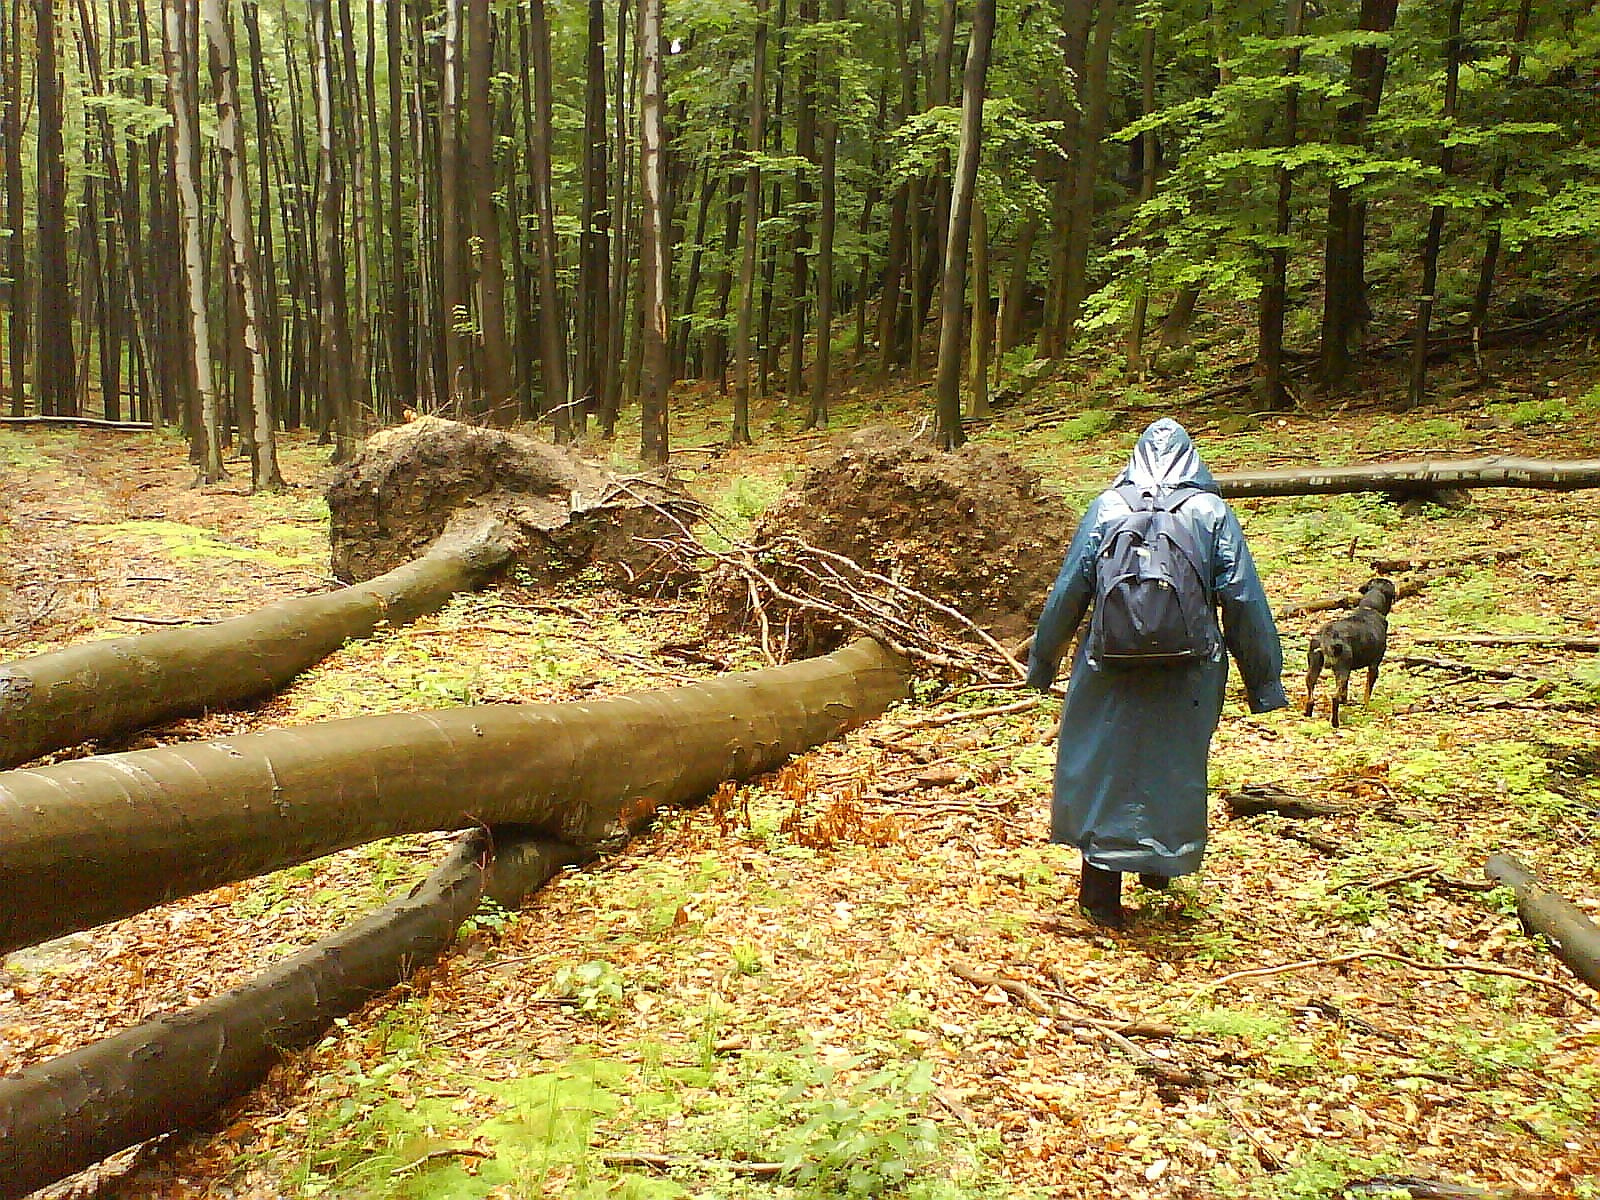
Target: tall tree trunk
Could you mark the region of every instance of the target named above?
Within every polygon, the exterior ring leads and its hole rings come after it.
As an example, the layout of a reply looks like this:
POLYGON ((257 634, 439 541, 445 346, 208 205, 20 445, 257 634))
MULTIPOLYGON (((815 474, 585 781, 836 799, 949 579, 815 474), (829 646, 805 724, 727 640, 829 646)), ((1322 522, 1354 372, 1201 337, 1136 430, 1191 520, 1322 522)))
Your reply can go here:
MULTIPOLYGON (((1286 409, 1292 402, 1283 382, 1282 357, 1288 259, 1287 239, 1291 220, 1292 173, 1286 162, 1276 169, 1277 194, 1274 227, 1275 244, 1268 254, 1268 269, 1259 300, 1258 315, 1258 344, 1256 368, 1258 379, 1258 406, 1267 411, 1286 409)), ((1291 85, 1286 89, 1282 146, 1288 151, 1296 146, 1298 118, 1298 89, 1291 85)), ((1287 0, 1284 34, 1286 41, 1299 38, 1305 0, 1287 0)), ((1299 73, 1302 55, 1300 48, 1296 45, 1287 50, 1285 76, 1294 77, 1299 73)))
POLYGON ((1078 173, 1075 167, 1087 109, 1085 93, 1090 32, 1093 26, 1094 0, 1063 0, 1062 41, 1063 64, 1075 88, 1076 102, 1063 89, 1052 86, 1047 93, 1054 102, 1046 110, 1059 119, 1062 128, 1057 136, 1060 153, 1048 166, 1047 174, 1053 179, 1050 250, 1050 274, 1037 350, 1040 358, 1055 358, 1064 352, 1067 344, 1066 304, 1071 262, 1070 241, 1078 173))
MULTIPOLYGON (((1142 382, 1146 374, 1144 343, 1149 295, 1150 272, 1146 269, 1130 318, 1127 348, 1127 368, 1129 376, 1142 382)), ((1156 32, 1154 16, 1148 16, 1142 29, 1140 58, 1141 116, 1148 116, 1155 111, 1155 54, 1156 32)), ((1157 134, 1152 128, 1141 135, 1141 169, 1138 199, 1141 206, 1155 195, 1157 134)), ((1303 0, 1289 0, 1291 6, 1299 5, 1303 0)))
POLYGON ((730 437, 733 445, 750 444, 749 411, 755 352, 752 341, 761 196, 762 190, 760 160, 765 148, 765 115, 766 59, 768 35, 768 0, 755 0, 756 21, 749 100, 749 163, 746 174, 744 200, 745 221, 743 230, 735 340, 736 379, 730 437))
POLYGON ((942 306, 937 373, 937 404, 936 437, 945 449, 957 448, 966 440, 961 421, 960 385, 962 318, 969 241, 981 150, 983 106, 995 19, 995 0, 975 0, 970 38, 963 81, 961 134, 953 188, 942 285, 942 306))
MULTIPOLYGON (((1504 206, 1497 204, 1489 215, 1489 224, 1469 326, 1480 339, 1492 296, 1502 237, 1500 219, 1504 206)), ((1520 0, 1507 66, 1506 83, 1499 93, 1504 94, 1512 91, 1520 77, 1524 44, 1527 40, 1531 24, 1532 0, 1520 0)), ((1508 156, 1501 151, 1496 158, 1489 186, 1491 194, 1499 194, 1504 185, 1508 167, 1508 156)))
POLYGON ((1080 101, 1084 111, 1076 157, 1061 321, 1063 348, 1072 345, 1083 302, 1088 294, 1088 267, 1095 212, 1095 192, 1101 143, 1106 120, 1109 89, 1109 55, 1116 24, 1118 0, 1100 0, 1089 49, 1080 101))
POLYGON ((5 270, 8 276, 8 354, 12 416, 23 416, 26 409, 30 298, 26 243, 24 237, 24 178, 22 165, 24 131, 22 118, 24 50, 22 40, 22 16, 25 5, 14 2, 7 13, 0 13, 0 25, 4 25, 7 49, 0 53, 0 78, 4 83, 0 104, 5 160, 6 204, 4 222, 7 230, 5 270))
POLYGON ((669 328, 666 230, 663 168, 664 134, 664 103, 662 73, 661 0, 640 0, 641 89, 641 228, 640 269, 643 288, 641 306, 641 459, 665 471, 669 460, 668 399, 669 370, 667 341, 669 328))
POLYGON ((986 215, 981 200, 974 198, 972 214, 972 257, 973 265, 970 325, 969 414, 976 419, 991 416, 988 388, 989 353, 993 338, 989 297, 990 277, 989 233, 986 215))
POLYGON ((573 391, 581 403, 574 413, 574 423, 581 433, 588 414, 599 411, 613 367, 608 355, 610 307, 607 295, 610 271, 610 230, 613 224, 608 185, 605 55, 606 33, 604 0, 589 0, 585 60, 585 97, 582 214, 578 315, 577 384, 573 391))
POLYGON ((345 195, 343 164, 344 149, 333 109, 335 93, 333 76, 335 57, 334 36, 328 0, 309 0, 314 60, 313 87, 317 118, 320 170, 319 234, 321 238, 319 283, 322 377, 326 394, 327 416, 334 434, 334 462, 343 462, 353 454, 353 407, 351 345, 348 303, 348 281, 343 234, 345 195))
MULTIPOLYGON (((283 340, 278 299, 277 259, 273 229, 273 214, 279 207, 272 188, 274 140, 271 133, 275 127, 260 33, 258 4, 253 0, 244 0, 241 6, 241 16, 245 25, 255 114, 260 188, 257 215, 258 278, 261 282, 264 345, 269 371, 268 401, 270 410, 276 420, 283 418, 283 340)), ((282 191, 282 174, 278 177, 280 196, 282 191)))
POLYGON ((690 345, 694 336, 692 328, 702 270, 705 239, 710 210, 723 175, 716 160, 720 155, 712 151, 706 155, 696 213, 695 228, 690 249, 690 258, 681 311, 669 357, 675 378, 683 377, 688 362, 690 345))
MULTIPOLYGON (((729 396, 728 374, 730 337, 729 317, 736 277, 735 262, 742 245, 742 216, 747 169, 745 160, 748 150, 745 130, 735 125, 733 133, 726 183, 727 195, 724 206, 724 226, 717 286, 718 293, 716 323, 707 341, 706 354, 708 369, 716 375, 720 396, 729 396)), ((733 113, 748 112, 750 86, 741 83, 733 113)))
POLYGON ((439 239, 441 256, 439 288, 443 307, 446 379, 445 393, 453 406, 461 401, 469 367, 465 330, 471 325, 461 209, 464 186, 460 143, 459 110, 461 18, 462 0, 445 0, 442 46, 443 58, 438 117, 439 159, 439 206, 435 231, 439 239))
POLYGON ((218 118, 217 142, 221 161, 223 199, 230 274, 239 306, 240 331, 248 365, 240 410, 241 428, 250 420, 252 491, 277 491, 284 485, 277 458, 269 373, 263 330, 265 321, 251 221, 242 126, 237 83, 237 65, 230 19, 221 0, 200 0, 210 47, 210 67, 218 118))
POLYGON ((558 247, 552 191, 552 153, 553 87, 550 30, 543 0, 531 0, 528 10, 534 72, 535 126, 530 144, 530 166, 539 230, 539 312, 541 355, 544 377, 543 406, 552 421, 557 441, 571 441, 572 426, 567 369, 567 345, 558 278, 558 247))
POLYGON ((77 415, 76 356, 73 345, 72 277, 68 265, 65 161, 63 141, 64 115, 62 77, 56 42, 56 0, 34 0, 36 56, 37 129, 37 224, 38 254, 37 393, 39 413, 54 415, 77 415))
POLYGON ((387 263, 391 278, 388 293, 389 368, 396 413, 419 402, 419 390, 414 332, 415 291, 410 244, 404 225, 404 113, 403 73, 405 44, 402 0, 388 0, 385 4, 389 141, 387 217, 390 224, 387 263))
POLYGON ((467 67, 468 191, 472 198, 472 221, 477 258, 477 304, 483 349, 482 387, 484 412, 492 425, 509 426, 517 416, 510 347, 507 337, 504 294, 505 272, 501 250, 500 221, 495 205, 494 138, 491 87, 493 69, 490 0, 467 0, 468 32, 467 67))
POLYGON ((188 314, 189 348, 192 376, 199 398, 198 444, 200 480, 210 485, 224 477, 221 452, 219 402, 213 371, 197 177, 196 99, 189 87, 189 57, 195 53, 194 33, 180 8, 186 0, 164 0, 166 64, 173 115, 174 157, 182 232, 183 275, 188 314))
MULTIPOLYGON (((1438 202, 1432 207, 1422 258, 1422 280, 1414 331, 1407 407, 1415 408, 1425 400, 1429 333, 1437 283, 1438 256, 1447 206, 1438 202)), ((1448 31, 1445 45, 1446 77, 1442 111, 1442 145, 1440 163, 1443 186, 1448 187, 1454 172, 1454 143, 1450 139, 1453 132, 1457 106, 1462 45, 1461 30, 1464 0, 1451 0, 1448 12, 1448 31)))
MULTIPOLYGON (((837 221, 837 150, 841 88, 839 68, 843 55, 829 55, 821 132, 819 242, 817 261, 817 301, 816 346, 807 428, 824 428, 828 421, 828 395, 830 383, 832 330, 835 293, 834 268, 834 245, 837 221)), ((828 18, 836 27, 844 20, 844 0, 830 0, 828 18)))
MULTIPOLYGON (((1364 278, 1365 202, 1357 198, 1352 189, 1335 182, 1330 186, 1324 258, 1324 302, 1320 334, 1321 353, 1319 371, 1324 388, 1339 387, 1349 370, 1353 342, 1365 326, 1368 310, 1364 278)), ((1338 142, 1358 147, 1365 141, 1368 125, 1378 112, 1387 63, 1386 46, 1357 46, 1352 52, 1350 78, 1351 100, 1339 110, 1336 132, 1338 142)), ((1393 27, 1400 0, 1362 0, 1357 29, 1386 35, 1393 27)))
POLYGON ((623 388, 623 363, 627 329, 628 233, 631 207, 630 168, 633 158, 628 142, 627 114, 629 110, 626 66, 628 62, 629 0, 617 0, 616 55, 612 96, 613 124, 613 146, 612 161, 615 165, 616 181, 612 191, 614 197, 612 226, 616 242, 608 300, 610 311, 608 320, 609 334, 606 353, 607 370, 601 408, 602 425, 607 438, 613 435, 620 408, 623 388))
MULTIPOLYGON (((809 270, 810 210, 816 199, 810 173, 816 159, 816 55, 814 49, 802 55, 797 76, 796 100, 797 108, 795 155, 800 162, 794 178, 794 220, 790 295, 789 354, 786 393, 793 403, 805 393, 803 373, 809 270)), ((801 0, 799 16, 803 39, 805 27, 814 26, 817 18, 816 0, 801 0)))

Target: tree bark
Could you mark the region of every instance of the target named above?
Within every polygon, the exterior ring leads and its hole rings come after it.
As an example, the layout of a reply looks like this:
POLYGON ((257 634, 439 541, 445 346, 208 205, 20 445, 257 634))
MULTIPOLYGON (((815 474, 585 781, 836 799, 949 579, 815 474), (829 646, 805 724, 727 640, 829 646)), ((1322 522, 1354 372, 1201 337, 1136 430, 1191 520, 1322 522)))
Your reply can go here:
POLYGON ((482 407, 490 424, 501 428, 511 425, 517 416, 510 345, 506 333, 505 272, 501 249, 500 220, 495 204, 494 138, 491 87, 493 69, 490 0, 467 0, 468 35, 467 64, 468 189, 472 199, 471 217, 477 256, 476 290, 481 340, 483 348, 482 407))
MULTIPOLYGON (((1414 329, 1407 407, 1419 407, 1425 399, 1429 335, 1437 285, 1438 257, 1447 207, 1437 203, 1432 206, 1422 257, 1422 280, 1414 329)), ((1448 12, 1448 29, 1445 52, 1446 76, 1442 107, 1443 145, 1440 154, 1440 167, 1445 187, 1454 171, 1454 146, 1449 137, 1453 130, 1457 104, 1462 45, 1461 30, 1464 0, 1451 0, 1448 12)))
MULTIPOLYGON (((1286 163, 1276 168, 1276 206, 1274 218, 1274 243, 1268 254, 1268 267, 1258 306, 1258 343, 1256 367, 1258 378, 1257 405, 1266 412, 1289 408, 1292 403, 1283 380, 1283 341, 1289 252, 1287 242, 1290 225, 1293 175, 1286 163)), ((1297 87, 1288 86, 1285 96, 1282 146, 1287 150, 1295 148, 1298 131, 1299 96, 1297 87)), ((1304 0, 1288 0, 1284 24, 1285 40, 1299 37, 1304 7, 1304 0)), ((1291 46, 1286 55, 1285 75, 1292 77, 1299 73, 1302 55, 1298 46, 1291 46)))
POLYGON ((640 266, 643 287, 641 306, 641 459, 654 467, 666 468, 669 454, 668 397, 669 369, 667 343, 670 326, 668 310, 667 241, 663 161, 665 147, 661 33, 661 0, 641 0, 641 196, 642 200, 640 266))
POLYGON ((345 190, 343 161, 345 150, 334 112, 334 35, 327 0, 309 0, 315 68, 313 72, 320 163, 319 232, 320 237, 319 298, 323 384, 326 391, 323 428, 331 426, 335 441, 334 462, 343 462, 353 453, 354 399, 351 374, 353 366, 344 235, 345 190))
POLYGON ((0 667, 0 768, 10 767, 56 749, 86 741, 113 738, 167 719, 240 703, 275 690, 352 639, 370 636, 376 629, 407 623, 442 606, 454 593, 475 586, 511 555, 507 533, 494 523, 446 531, 423 557, 367 582, 327 593, 279 602, 252 613, 213 624, 92 642, 27 658, 0 667))
POLYGON ((901 662, 876 643, 862 641, 825 657, 672 690, 571 704, 493 705, 358 718, 0 773, 0 953, 141 911, 156 904, 380 838, 430 830, 514 824, 566 841, 588 843, 641 823, 658 807, 706 795, 721 782, 773 769, 789 757, 876 716, 907 692, 901 662))
POLYGON ((442 953, 485 895, 510 909, 562 867, 581 860, 584 852, 558 842, 511 835, 499 841, 483 831, 463 835, 442 864, 421 883, 371 915, 270 968, 245 985, 194 1007, 158 1018, 0 1080, 0 1200, 14 1200, 124 1148, 165 1132, 198 1126, 220 1106, 259 1083, 286 1052, 311 1044, 337 1019, 401 981, 442 953))
POLYGON ((974 199, 972 215, 972 253, 973 273, 971 295, 969 373, 970 398, 968 412, 973 418, 985 418, 991 415, 988 385, 989 353, 993 340, 990 300, 990 272, 989 233, 986 213, 981 200, 974 199))
POLYGON ((218 116, 218 143, 230 276, 239 305, 240 329, 248 365, 240 411, 240 423, 251 422, 249 442, 253 491, 278 491, 285 485, 277 458, 264 325, 271 316, 264 310, 255 244, 251 226, 246 164, 237 79, 237 64, 230 19, 221 0, 202 0, 202 14, 210 44, 210 67, 218 116))
MULTIPOLYGON (((828 422, 828 398, 831 368, 831 338, 835 301, 834 249, 837 221, 837 148, 839 128, 840 83, 839 56, 829 55, 830 61, 822 68, 826 71, 825 107, 821 123, 819 240, 816 271, 817 290, 816 346, 807 423, 807 428, 824 428, 828 422)), ((836 26, 844 20, 844 0, 830 0, 828 20, 836 26)))
POLYGON ((1061 318, 1062 348, 1069 348, 1074 340, 1081 307, 1088 294, 1088 264, 1095 207, 1095 185, 1108 105, 1110 51, 1117 20, 1118 0, 1099 0, 1080 96, 1083 113, 1076 156, 1072 168, 1075 172, 1068 232, 1061 318))
POLYGON ((0 23, 5 24, 6 52, 0 54, 0 77, 5 83, 0 103, 5 159, 6 206, 5 210, 8 317, 8 361, 11 393, 10 414, 19 418, 26 413, 27 377, 30 308, 26 244, 22 232, 24 225, 24 180, 22 162, 24 132, 22 115, 23 81, 22 15, 25 5, 18 3, 9 6, 9 13, 0 15, 0 23))
POLYGON ((39 413, 51 415, 76 415, 78 411, 73 326, 72 276, 68 266, 63 86, 56 42, 56 0, 34 0, 36 56, 37 126, 37 212, 38 256, 36 389, 39 413))
POLYGON ((533 0, 528 9, 535 78, 535 131, 530 141, 532 181, 539 226, 539 312, 541 355, 544 377, 543 410, 550 417, 558 442, 569 442, 572 435, 571 413, 568 407, 567 343, 558 283, 558 255, 552 187, 552 152, 553 90, 550 30, 543 0, 533 0))
POLYGON ((211 485, 223 478, 220 432, 220 404, 214 380, 201 227, 201 209, 197 186, 198 162, 196 100, 189 88, 190 59, 194 52, 191 32, 179 6, 184 0, 164 0, 165 55, 173 120, 174 163, 182 231, 181 235, 183 291, 187 308, 188 347, 193 381, 199 397, 199 422, 191 430, 191 439, 199 453, 199 480, 211 485))
MULTIPOLYGON (((464 332, 470 321, 461 209, 464 191, 459 121, 461 14, 462 0, 445 0, 442 43, 443 58, 438 117, 439 161, 439 188, 438 220, 435 227, 441 254, 439 290, 443 307, 446 379, 443 393, 451 406, 460 403, 469 361, 464 332)), ((327 0, 312 0, 314 6, 327 0)))
MULTIPOLYGON (((1489 223, 1469 325, 1471 329, 1480 335, 1486 321, 1493 290, 1502 237, 1500 218, 1503 212, 1503 204, 1496 204, 1489 214, 1489 223)), ((1521 75, 1523 48, 1531 28, 1532 0, 1520 0, 1508 58, 1505 85, 1496 90, 1498 95, 1505 96, 1513 91, 1521 75)), ((1496 154, 1496 161, 1489 184, 1490 194, 1499 194, 1504 185, 1508 168, 1507 154, 1501 152, 1496 154)))
POLYGON ((413 276, 411 246, 404 227, 404 151, 403 120, 406 112, 404 96, 404 12, 400 0, 391 0, 385 6, 385 19, 389 154, 388 163, 389 251, 385 265, 390 277, 387 312, 389 336, 388 355, 394 412, 398 415, 404 408, 418 404, 419 391, 414 324, 416 281, 413 276))
POLYGON ((1579 908, 1560 894, 1550 890, 1518 860, 1507 854, 1494 854, 1486 861, 1485 872, 1488 877, 1513 889, 1521 918, 1527 927, 1549 939, 1557 956, 1591 987, 1600 992, 1600 928, 1579 908))
POLYGON ((735 327, 735 348, 736 370, 730 441, 734 446, 751 444, 749 420, 752 377, 755 372, 755 349, 752 344, 762 184, 760 158, 765 148, 765 112, 766 58, 768 35, 768 0, 755 0, 755 28, 750 92, 749 135, 750 159, 746 176, 738 304, 735 327))
POLYGON ((1220 473, 1215 477, 1222 495, 1228 498, 1278 497, 1374 491, 1399 496, 1432 494, 1444 489, 1484 487, 1513 487, 1563 491, 1600 488, 1600 460, 1546 460, 1497 455, 1467 460, 1426 459, 1344 466, 1220 473))
POLYGON ((942 306, 937 371, 936 439, 946 449, 955 449, 966 441, 961 419, 960 379, 964 301, 971 226, 981 150, 983 109, 995 16, 995 0, 976 0, 963 80, 962 123, 949 220, 942 287, 942 306))
MULTIPOLYGON (((1130 316, 1127 346, 1127 370, 1130 377, 1140 382, 1146 378, 1147 370, 1144 349, 1149 294, 1150 272, 1146 270, 1130 316)), ((1148 117, 1155 111, 1156 81, 1155 57, 1156 43, 1156 28, 1154 15, 1149 15, 1144 23, 1141 36, 1140 81, 1141 117, 1148 117)), ((1156 178, 1157 132, 1152 128, 1141 135, 1140 185, 1137 199, 1141 207, 1154 196, 1156 178)), ((1303 6, 1303 0, 1290 0, 1291 7, 1296 13, 1295 26, 1299 23, 1298 13, 1303 6)), ((1280 195, 1281 208, 1286 208, 1287 198, 1280 195)), ((1281 318, 1278 336, 1281 343, 1281 318)))
POLYGON ((588 412, 596 412, 607 390, 609 373, 614 369, 607 354, 610 311, 606 294, 610 272, 610 230, 613 224, 608 185, 605 58, 606 34, 604 0, 589 0, 585 61, 585 99, 582 212, 583 228, 580 247, 578 370, 575 394, 581 403, 574 413, 574 422, 581 430, 588 412))

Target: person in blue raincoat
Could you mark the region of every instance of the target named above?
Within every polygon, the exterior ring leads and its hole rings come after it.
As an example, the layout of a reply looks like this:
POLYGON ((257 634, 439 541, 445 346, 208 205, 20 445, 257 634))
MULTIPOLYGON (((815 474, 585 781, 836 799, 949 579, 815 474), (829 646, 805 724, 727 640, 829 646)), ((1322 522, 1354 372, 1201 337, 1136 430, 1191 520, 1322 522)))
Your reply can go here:
POLYGON ((1053 684, 1062 654, 1093 602, 1096 562, 1108 525, 1130 510, 1115 488, 1130 485, 1149 495, 1187 488, 1203 493, 1186 500, 1175 515, 1188 526, 1206 563, 1198 564, 1221 616, 1223 643, 1211 659, 1187 664, 1107 668, 1091 660, 1085 637, 1073 664, 1062 712, 1052 808, 1052 841, 1077 846, 1084 855, 1080 902, 1092 921, 1117 928, 1126 920, 1120 901, 1122 873, 1137 872, 1146 886, 1164 888, 1170 878, 1198 870, 1207 837, 1207 754, 1222 708, 1230 652, 1241 670, 1251 712, 1262 713, 1285 706, 1280 639, 1241 527, 1181 424, 1163 417, 1144 430, 1124 471, 1085 511, 1039 620, 1030 655, 1027 684, 1044 691, 1053 684))

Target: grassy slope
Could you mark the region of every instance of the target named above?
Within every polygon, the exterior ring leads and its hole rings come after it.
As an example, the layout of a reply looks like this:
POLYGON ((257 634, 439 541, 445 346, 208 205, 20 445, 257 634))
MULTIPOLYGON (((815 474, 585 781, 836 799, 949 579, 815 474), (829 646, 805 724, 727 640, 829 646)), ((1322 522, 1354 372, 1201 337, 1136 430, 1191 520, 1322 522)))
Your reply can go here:
MULTIPOLYGON (((1456 558, 1517 546, 1518 557, 1437 583, 1395 609, 1393 650, 1513 667, 1537 678, 1496 681, 1391 667, 1343 731, 1291 711, 1249 718, 1235 688, 1214 746, 1213 785, 1270 782, 1317 797, 1361 800, 1366 813, 1317 826, 1348 852, 1332 858, 1286 836, 1284 821, 1215 819, 1206 870, 1165 896, 1143 895, 1137 928, 1112 938, 1091 931, 1070 904, 1077 857, 1045 844, 1054 703, 1030 712, 917 728, 915 705, 705 809, 676 815, 602 866, 563 877, 521 914, 484 913, 459 954, 349 1021, 217 1125, 138 1176, 137 1195, 744 1197, 877 1194, 902 1182, 914 1196, 1331 1196, 1344 1181, 1389 1172, 1594 1195, 1600 1187, 1600 1021, 1545 986, 1471 971, 1417 972, 1380 959, 1215 984, 1230 972, 1378 948, 1433 962, 1465 959, 1568 979, 1560 964, 1520 932, 1503 899, 1391 879, 1425 867, 1472 879, 1488 851, 1509 847, 1596 911, 1600 663, 1524 647, 1456 653, 1415 643, 1450 631, 1594 634, 1600 534, 1592 494, 1479 493, 1471 508, 1406 516, 1370 497, 1249 502, 1239 509, 1277 605, 1361 583, 1374 557, 1456 558), (1224 1077, 1205 1088, 1161 1084, 1084 1021, 1124 1015, 1175 1026, 1182 1037, 1141 1039, 1156 1055, 1224 1077), (1060 1021, 956 977, 957 966, 1028 984, 1060 1021), (786 1185, 720 1166, 738 1159, 810 1164, 786 1185), (692 1163, 669 1173, 607 1162, 615 1151, 664 1152, 692 1163), (956 782, 899 792, 919 772, 956 782)), ((6 515, 0 562, 16 590, 0 625, 8 656, 130 628, 107 617, 213 615, 253 604, 317 573, 315 489, 271 499, 186 491, 180 446, 144 436, 0 432, 0 474, 33 490, 6 515)), ((0 994, 0 1068, 33 1061, 173 1003, 210 994, 377 903, 439 853, 431 839, 358 850, 124 922, 38 960, 13 958, 0 994)), ((656 656, 656 646, 698 634, 695 612, 619 599, 534 596, 511 587, 340 654, 259 710, 180 723, 162 737, 201 737, 264 724, 491 699, 572 699, 699 677, 712 668, 656 656)), ((1087 403, 1123 390, 1086 376, 1045 385, 980 433, 1026 457, 1073 506, 1099 487, 1145 420, 1167 410, 1189 423, 1214 469, 1489 449, 1589 456, 1600 394, 1591 358, 1530 401, 1510 389, 1400 417, 1369 407, 1287 416, 1232 436, 1178 390, 1130 392, 1108 412, 1087 403)), ((757 448, 707 460, 694 482, 730 512, 751 515, 814 445, 770 410, 757 448)), ((839 428, 867 419, 915 423, 920 395, 847 397, 839 428)), ((680 445, 717 441, 721 414, 710 405, 685 411, 680 445)), ((1292 682, 1310 619, 1284 624, 1292 682)), ((310 446, 288 452, 296 479, 318 473, 310 446)), ((947 704, 983 709, 1014 696, 972 693, 947 704)), ((734 665, 755 664, 751 646, 714 645, 734 665)))

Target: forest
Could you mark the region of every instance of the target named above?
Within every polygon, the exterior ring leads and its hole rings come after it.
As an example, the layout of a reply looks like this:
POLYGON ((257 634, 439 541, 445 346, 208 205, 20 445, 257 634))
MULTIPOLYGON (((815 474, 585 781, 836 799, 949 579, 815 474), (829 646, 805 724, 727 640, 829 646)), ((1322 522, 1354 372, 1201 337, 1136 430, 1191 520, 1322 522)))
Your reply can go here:
POLYGON ((0 1196, 452 1198, 1369 1198, 1600 1198, 1600 511, 1600 13, 1590 0, 1294 0, 1226 5, 1165 0, 7 0, 0 16, 0 1196), (1205 865, 1162 888, 1136 874, 1113 925, 1079 904, 1079 849, 1052 841, 1051 793, 1069 687, 1027 685, 1030 645, 1076 526, 1160 417, 1180 420, 1246 535, 1282 647, 1288 708, 1260 713, 1237 646, 1207 764, 1205 865), (1313 688, 1328 629, 1388 582, 1382 662, 1313 688))

